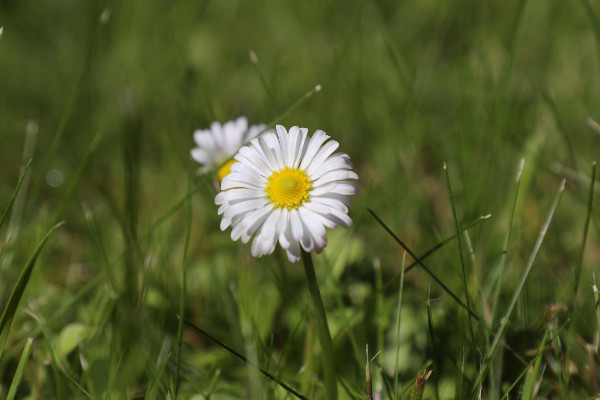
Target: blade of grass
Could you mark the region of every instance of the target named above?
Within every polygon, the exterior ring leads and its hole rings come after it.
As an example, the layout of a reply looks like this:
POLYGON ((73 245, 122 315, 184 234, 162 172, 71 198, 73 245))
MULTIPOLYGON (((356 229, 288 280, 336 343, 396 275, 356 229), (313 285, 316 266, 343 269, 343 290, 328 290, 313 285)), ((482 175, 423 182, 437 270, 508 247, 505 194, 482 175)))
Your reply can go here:
MULTIPOLYGON (((515 190, 511 210, 509 216, 509 220, 500 261, 498 265, 498 273, 495 287, 495 291, 491 316, 488 325, 491 329, 495 328, 498 317, 502 285, 505 271, 508 261, 508 254, 513 225, 514 218, 517 206, 521 179, 525 162, 525 158, 521 158, 515 180, 515 190)), ((490 373, 489 375, 490 383, 488 392, 490 400, 494 400, 498 399, 501 393, 501 377, 502 355, 502 350, 501 348, 490 365, 490 373)), ((486 335, 488 343, 490 335, 486 335)))
POLYGON ((153 399, 157 398, 154 394, 157 387, 164 372, 166 366, 171 356, 171 352, 163 361, 159 366, 159 368, 146 391, 144 399, 153 399))
POLYGON ((59 204, 52 220, 55 223, 59 221, 64 213, 75 190, 92 159, 92 156, 99 142, 100 138, 99 136, 95 136, 90 143, 82 160, 79 164, 73 177, 70 181, 65 191, 64 191, 59 204))
MULTIPOLYGON (((376 351, 382 351, 384 347, 384 337, 387 320, 386 314, 383 308, 384 300, 384 294, 382 289, 383 283, 383 278, 382 274, 381 263, 379 259, 374 259, 373 266, 375 274, 375 300, 374 317, 376 324, 377 335, 376 336, 376 351)), ((376 395, 376 397, 380 397, 383 385, 380 374, 374 374, 374 384, 376 395)), ((401 268, 405 268, 403 264, 401 268)))
POLYGON ((493 327, 497 318, 500 300, 501 289, 504 273, 508 260, 508 249, 510 241, 518 197, 521 179, 525 161, 523 157, 520 162, 515 182, 515 191, 511 209, 507 231, 504 241, 498 276, 495 288, 495 297, 493 305, 491 320, 491 326, 493 327))
POLYGON ((471 343, 475 344, 475 337, 473 327, 471 306, 470 303, 470 299, 467 282, 466 272, 463 253, 461 237, 456 212, 454 199, 454 195, 452 191, 449 173, 445 162, 443 166, 445 178, 451 206, 457 242, 462 275, 464 291, 465 291, 466 303, 469 326, 469 330, 471 339, 471 343))
POLYGON ((434 370, 425 370, 424 372, 419 374, 416 378, 413 390, 411 393, 410 400, 422 400, 426 383, 433 371, 434 370))
MULTIPOLYGON (((7 251, 9 245, 15 242, 18 238, 23 216, 25 204, 28 197, 28 188, 31 175, 26 174, 22 186, 14 201, 6 232, 5 239, 4 253, 0 265, 0 272, 5 271, 11 267, 14 255, 13 252, 7 251)), ((28 121, 26 128, 25 137, 22 155, 22 162, 20 172, 22 176, 26 165, 32 158, 34 154, 39 130, 38 124, 34 121, 28 121)), ((4 298, 6 287, 4 282, 0 279, 0 298, 4 298)))
POLYGON ((50 237, 56 229, 63 225, 63 221, 52 227, 38 245, 24 267, 11 294, 7 304, 0 318, 0 361, 4 352, 4 346, 15 314, 22 296, 26 288, 39 255, 50 237))
POLYGON ((264 90, 267 96, 269 104, 269 109, 274 110, 273 103, 274 105, 274 100, 272 92, 269 87, 268 83, 264 75, 260 66, 258 58, 256 54, 253 50, 249 50, 249 58, 251 63, 254 67, 258 75, 264 90))
POLYGON ((596 162, 592 162, 592 167, 591 180, 588 203, 587 212, 583 235, 581 248, 577 262, 574 267, 574 279, 573 296, 572 300, 573 304, 575 303, 579 285, 580 278, 583 262, 584 254, 588 231, 589 226, 592 213, 594 190, 596 171, 596 162))
POLYGON ((394 367, 394 380, 393 399, 398 400, 398 382, 399 380, 398 369, 400 350, 400 338, 401 316, 401 309, 403 296, 404 282, 405 267, 406 255, 406 250, 403 254, 401 269, 401 274, 399 291, 398 298, 398 303, 396 313, 396 341, 397 339, 396 347, 394 367))
MULTIPOLYGON (((179 391, 181 360, 183 340, 183 333, 185 313, 185 304, 187 293, 187 275, 189 264, 188 250, 191 233, 191 227, 192 213, 191 202, 187 201, 186 216, 185 220, 187 221, 185 232, 184 246, 182 258, 182 275, 179 314, 180 316, 178 324, 177 344, 176 355, 176 366, 174 382, 174 389, 173 398, 176 400, 179 391)), ((191 185, 191 178, 188 182, 188 189, 191 185)))
POLYGON ((26 164, 24 170, 21 174, 19 180, 10 200, 1 217, 0 218, 0 227, 1 229, 9 213, 18 194, 24 181, 28 171, 31 164, 32 159, 29 159, 26 164))
MULTIPOLYGON (((184 319, 184 323, 192 329, 193 331, 209 340, 226 350, 233 355, 244 362, 249 363, 246 357, 245 357, 240 353, 211 335, 202 329, 198 327, 190 322, 184 319)), ((299 393, 282 381, 271 374, 267 371, 260 367, 255 365, 254 367, 258 369, 262 374, 277 384, 289 393, 299 399, 308 400, 307 397, 299 393)))
POLYGON ((424 271, 428 273, 442 288, 447 293, 462 307, 468 311, 472 317, 479 321, 480 319, 478 315, 476 314, 468 307, 426 266, 424 264, 422 260, 403 243, 391 230, 369 207, 368 210, 377 221, 395 240, 400 246, 404 248, 413 259, 422 267, 424 271))
POLYGON ((600 350, 600 340, 598 339, 600 336, 600 292, 596 284, 595 277, 595 273, 593 276, 594 283, 592 288, 595 300, 596 321, 597 327, 595 345, 596 343, 596 355, 600 350))
POLYGON ((42 162, 40 169, 41 173, 35 181, 32 186, 31 205, 35 204, 38 195, 41 188, 41 180, 54 158, 67 128, 69 122, 85 77, 92 64, 92 57, 96 42, 99 37, 103 27, 106 25, 107 19, 103 17, 103 12, 98 19, 95 27, 82 64, 78 74, 73 88, 68 99, 58 127, 50 146, 45 153, 46 155, 42 162))
POLYGON ((553 218, 556 209, 559 203, 562 193, 564 192, 566 180, 563 179, 560 185, 559 190, 555 198, 548 215, 539 235, 533 250, 520 281, 514 294, 510 304, 503 318, 503 322, 500 326, 491 345, 486 353, 484 360, 473 386, 474 391, 479 387, 488 371, 491 361, 494 357, 504 336, 507 327, 517 302, 532 268, 534 262, 553 218))
MULTIPOLYGON (((453 235, 441 241, 420 256, 418 260, 423 261, 429 257, 442 247, 450 242, 455 239, 456 235, 453 235)), ((401 272, 395 276, 389 279, 386 279, 387 283, 383 286, 383 290, 387 289, 399 281, 401 277, 401 272)), ((480 222, 491 217, 491 215, 487 215, 481 217, 467 225, 462 228, 463 233, 480 222)), ((404 273, 408 272, 414 268, 419 265, 419 261, 414 261, 405 269, 404 273)))
POLYGON ((546 328, 545 332, 539 347, 538 352, 535 358, 536 360, 533 366, 532 370, 527 369, 527 376, 526 376, 522 391, 522 400, 529 400, 533 399, 535 395, 534 388, 535 383, 538 378, 543 354, 545 350, 546 346, 546 340, 549 330, 549 324, 546 328))
POLYGON ((432 301, 430 297, 430 288, 429 286, 428 296, 426 304, 427 308, 428 328, 428 332, 430 344, 430 349, 433 360, 433 367, 437 372, 434 377, 435 383, 435 396, 436 400, 439 400, 440 396, 439 391, 439 377, 441 373, 441 360, 439 356, 440 353, 436 350, 433 321, 431 306, 432 301))
POLYGON ((28 338, 26 344, 24 348, 19 362, 14 376, 13 377, 6 400, 13 400, 15 397, 24 372, 25 367, 29 358, 32 348, 33 338, 28 338))
MULTIPOLYGON (((512 384, 506 391, 502 397, 502 399, 509 399, 509 394, 517 385, 526 374, 534 363, 543 356, 544 352, 540 353, 539 350, 535 357, 527 363, 522 371, 517 378, 512 384)), ((556 333, 557 335, 567 326, 568 322, 564 323, 556 333)), ((553 339, 550 339, 548 343, 552 342, 553 339)), ((544 345, 547 347, 547 344, 544 345)))

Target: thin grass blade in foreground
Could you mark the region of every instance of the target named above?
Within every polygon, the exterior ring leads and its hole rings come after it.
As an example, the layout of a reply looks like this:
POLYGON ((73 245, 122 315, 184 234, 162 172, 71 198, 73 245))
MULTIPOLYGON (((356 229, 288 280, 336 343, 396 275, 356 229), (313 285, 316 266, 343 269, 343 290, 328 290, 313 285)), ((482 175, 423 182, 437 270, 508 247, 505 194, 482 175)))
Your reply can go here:
POLYGON ((486 353, 481 367, 472 388, 472 395, 476 394, 489 368, 491 360, 493 360, 508 325, 516 304, 531 270, 554 215, 556 209, 559 203, 562 194, 565 188, 566 180, 563 179, 560 185, 559 190, 552 205, 551 209, 542 228, 527 265, 509 306, 503 318, 503 321, 498 330, 490 347, 486 353))
POLYGON ((25 266, 21 273, 0 319, 0 360, 1 360, 5 344, 12 322, 22 296, 26 288, 39 255, 53 232, 65 223, 61 222, 51 228, 37 247, 25 266))
POLYGON ((456 212, 454 200, 454 195, 452 191, 449 175, 446 164, 444 162, 443 167, 452 211, 455 230, 458 247, 459 255, 462 271, 463 284, 465 293, 467 310, 468 312, 468 319, 470 331, 471 342, 474 344, 475 342, 475 338, 473 328, 472 318, 472 314, 468 289, 462 245, 461 237, 456 212))
POLYGON ((6 400, 14 400, 17 390, 22 378, 26 364, 29 358, 32 348, 33 338, 28 338, 24 349, 23 350, 21 357, 14 376, 12 380, 6 400))
POLYGON ((30 166, 32 159, 29 159, 22 174, 21 175, 11 198, 5 210, 0 218, 0 228, 2 227, 9 213, 18 194, 24 181, 30 166))
MULTIPOLYGON (((442 241, 438 243, 420 256, 417 261, 413 261, 410 265, 405 268, 404 273, 407 273, 433 254, 438 250, 456 238, 455 234, 446 238, 442 241)), ((464 232, 476 225, 480 222, 487 219, 492 216, 488 214, 488 215, 479 217, 479 218, 467 225, 462 227, 462 231, 464 232)), ((402 272, 389 279, 386 279, 386 284, 382 287, 383 290, 387 289, 401 279, 402 272)), ((397 239, 393 233, 392 238, 397 239)))
POLYGON ((593 200, 594 196, 594 190, 596 171, 596 162, 592 162, 592 167, 591 180, 589 196, 586 219, 584 229, 582 243, 580 252, 577 263, 574 267, 574 282, 573 295, 572 302, 574 303, 576 300, 583 261, 585 248, 590 221, 592 213, 593 200))
POLYGON ((522 400, 530 400, 534 398, 536 394, 537 390, 535 390, 535 384, 538 379, 538 375, 540 375, 540 369, 542 360, 542 356, 545 350, 546 346, 546 339, 548 335, 549 329, 549 324, 546 328, 544 335, 540 344, 534 365, 531 371, 528 367, 528 371, 522 391, 522 400))
MULTIPOLYGON (((190 322, 184 319, 184 323, 197 333, 202 336, 208 339, 219 346, 223 348, 245 363, 249 363, 246 357, 237 351, 225 344, 208 333, 190 322)), ((288 385, 271 374, 267 371, 260 367, 254 366, 256 368, 265 376, 271 380, 276 383, 289 393, 299 399, 304 400, 308 400, 307 397, 299 393, 292 388, 288 385)))
POLYGON ((480 319, 478 315, 476 314, 460 300, 460 298, 451 291, 430 269, 426 267, 420 258, 406 246, 406 244, 396 236, 386 224, 369 208, 367 208, 368 210, 382 227, 391 235, 398 244, 405 249, 408 253, 435 281, 461 306, 465 309, 469 311, 470 315, 474 318, 479 321, 480 319))
MULTIPOLYGON (((179 391, 181 360, 181 356, 183 341, 183 331, 185 315, 185 302, 187 294, 187 274, 189 263, 188 251, 191 233, 191 217, 192 211, 190 202, 188 200, 186 210, 186 221, 184 246, 182 260, 182 277, 181 286, 180 305, 179 313, 180 315, 178 327, 176 357, 176 366, 174 382, 173 397, 176 400, 179 391)), ((188 181, 188 186, 191 186, 191 180, 188 181)))
MULTIPOLYGON (((512 231, 514 218, 517 206, 517 202, 519 197, 519 192, 525 161, 523 157, 520 161, 515 180, 515 190, 506 233, 501 259, 498 266, 498 273, 495 285, 495 290, 491 316, 488 324, 490 331, 495 328, 499 310, 502 282, 503 284, 504 274, 508 261, 508 252, 512 231)), ((495 357, 490 366, 489 375, 490 383, 489 385, 488 396, 490 400, 495 400, 499 398, 501 389, 501 379, 502 349, 495 357)), ((489 335, 485 338, 489 346, 489 335)))
POLYGON ((398 370, 400 351, 400 338, 401 316, 401 311, 404 288, 404 281, 406 254, 406 250, 403 254, 401 268, 401 272, 400 285, 398 297, 398 303, 396 313, 396 341, 397 339, 396 347, 394 367, 394 380, 393 399, 398 400, 398 370))

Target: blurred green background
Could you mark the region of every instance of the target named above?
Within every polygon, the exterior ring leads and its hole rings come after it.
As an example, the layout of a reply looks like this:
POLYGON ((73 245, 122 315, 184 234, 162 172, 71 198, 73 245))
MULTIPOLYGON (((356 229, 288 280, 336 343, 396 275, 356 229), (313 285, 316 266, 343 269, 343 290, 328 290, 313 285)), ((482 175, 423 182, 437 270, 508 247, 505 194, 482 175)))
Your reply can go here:
MULTIPOLYGON (((403 251, 366 210, 369 206, 418 255, 455 232, 442 165, 447 163, 462 226, 485 214, 493 215, 469 231, 473 254, 465 247, 468 281, 477 314, 489 314, 512 206, 519 160, 526 159, 509 248, 499 310, 506 309, 563 177, 568 185, 510 324, 508 340, 529 361, 548 323, 571 322, 564 331, 565 355, 578 372, 568 373, 566 392, 555 388, 562 370, 549 367, 539 393, 548 398, 584 398, 600 391, 597 360, 591 362, 584 347, 597 335, 591 275, 600 262, 599 229, 595 200, 577 297, 573 295, 573 269, 578 265, 586 216, 592 163, 600 153, 600 71, 598 3, 589 1, 359 0, 309 2, 265 0, 163 1, 0 0, 0 80, 0 206, 8 203, 27 159, 32 158, 29 174, 0 236, 0 301, 5 305, 22 267, 48 229, 57 221, 66 220, 43 251, 14 320, 0 367, 2 395, 9 387, 26 337, 34 336, 34 347, 17 398, 162 398, 173 388, 182 266, 189 261, 185 316, 312 398, 323 398, 318 347, 301 266, 289 264, 281 254, 253 260, 248 246, 233 242, 219 228, 213 180, 200 180, 189 154, 194 130, 244 115, 254 124, 271 122, 317 84, 323 87, 280 122, 325 131, 349 154, 361 179, 353 210, 354 228, 331 231, 325 253, 315 258, 338 357, 343 398, 364 398, 364 347, 368 342, 385 377, 375 376, 377 388, 393 373, 396 345, 401 349, 400 382, 407 385, 427 359, 437 360, 427 393, 434 398, 453 398, 457 392, 457 366, 466 331, 466 313, 419 267, 406 274, 400 341, 395 334, 398 282, 377 293, 378 281, 388 282, 399 274, 403 251), (427 322, 428 295, 434 322, 433 348, 427 322), (188 249, 185 245, 188 225, 192 229, 188 249)), ((186 328, 179 398, 285 398, 285 392, 219 347, 186 328)), ((451 290, 464 299, 459 253, 454 242, 432 255, 427 264, 451 290)), ((507 358, 502 382, 511 384, 524 365, 507 358)), ((469 383, 482 357, 473 351, 462 374, 469 383)), ((485 349, 484 328, 473 348, 485 349)))

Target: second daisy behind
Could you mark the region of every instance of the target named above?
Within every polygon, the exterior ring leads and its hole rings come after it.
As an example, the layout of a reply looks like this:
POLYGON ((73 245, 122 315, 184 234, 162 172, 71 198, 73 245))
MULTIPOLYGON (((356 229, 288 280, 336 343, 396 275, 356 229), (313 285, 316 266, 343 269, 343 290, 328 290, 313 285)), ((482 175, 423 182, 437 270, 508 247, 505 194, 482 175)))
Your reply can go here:
POLYGON ((222 216, 221 230, 232 227, 231 238, 246 243, 254 236, 251 255, 258 257, 272 253, 278 241, 286 251, 290 262, 300 261, 300 245, 307 252, 321 252, 327 243, 325 227, 333 228, 338 225, 348 228, 353 223, 347 213, 352 204, 349 196, 357 193, 357 186, 352 180, 358 179, 358 175, 351 170, 352 164, 348 155, 340 152, 333 154, 340 144, 335 140, 327 141, 330 137, 318 129, 311 138, 307 134, 309 129, 293 127, 288 132, 283 126, 277 125, 277 135, 270 132, 252 140, 249 146, 242 147, 234 158, 236 162, 231 167, 231 171, 221 182, 221 192, 217 194, 215 201, 222 216))

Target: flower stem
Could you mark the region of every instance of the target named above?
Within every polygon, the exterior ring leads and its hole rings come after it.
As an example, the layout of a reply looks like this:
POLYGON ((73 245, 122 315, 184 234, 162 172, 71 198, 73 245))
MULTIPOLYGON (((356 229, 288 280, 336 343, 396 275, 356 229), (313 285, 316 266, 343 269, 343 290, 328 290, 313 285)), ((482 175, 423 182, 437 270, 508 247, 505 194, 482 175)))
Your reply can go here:
POLYGON ((327 396, 327 400, 337 400, 337 382, 335 365, 332 340, 328 326, 326 314, 316 276, 312 259, 311 254, 302 250, 302 258, 309 288, 313 304, 316 312, 317 328, 320 343, 323 355, 323 364, 325 384, 327 396))

